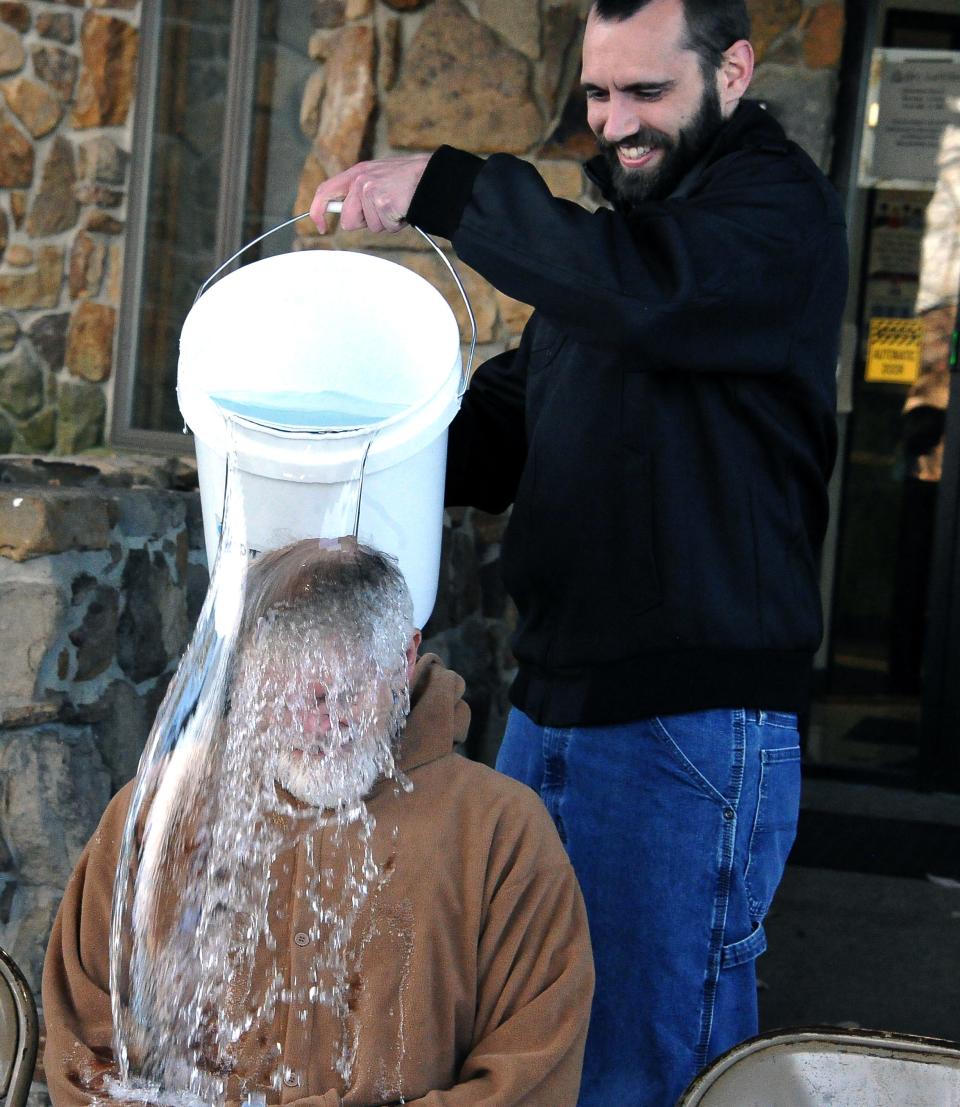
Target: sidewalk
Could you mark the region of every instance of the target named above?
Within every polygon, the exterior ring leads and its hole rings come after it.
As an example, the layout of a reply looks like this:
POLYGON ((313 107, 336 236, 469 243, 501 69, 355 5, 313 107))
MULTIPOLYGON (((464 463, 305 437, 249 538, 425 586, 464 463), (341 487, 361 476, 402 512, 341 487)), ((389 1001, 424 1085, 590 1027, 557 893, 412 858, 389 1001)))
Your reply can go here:
POLYGON ((766 925, 770 950, 758 961, 760 1030, 803 1025, 852 1025, 960 1040, 960 797, 814 779, 805 781, 799 835, 784 879, 766 925))

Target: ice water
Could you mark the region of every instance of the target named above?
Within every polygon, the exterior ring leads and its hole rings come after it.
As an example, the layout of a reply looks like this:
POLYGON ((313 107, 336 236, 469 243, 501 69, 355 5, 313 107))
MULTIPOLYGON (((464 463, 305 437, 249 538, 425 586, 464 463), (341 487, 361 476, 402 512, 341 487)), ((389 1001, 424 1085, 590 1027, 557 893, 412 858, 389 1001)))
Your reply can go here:
MULTIPOLYGON (((348 987, 357 951, 356 921, 381 877, 371 844, 376 825, 364 798, 375 780, 410 788, 394 763, 395 740, 409 706, 404 653, 410 626, 397 606, 359 602, 346 591, 320 612, 269 611, 252 630, 245 622, 257 599, 243 534, 243 510, 229 457, 223 536, 205 604, 194 635, 162 705, 145 751, 128 815, 114 892, 110 965, 115 1067, 85 1087, 98 1098, 182 1105, 223 1103, 244 1037, 258 1027, 270 1027, 281 1003, 303 1018, 310 1005, 323 1005, 334 1013, 341 1029, 329 1062, 348 1089, 358 1042, 349 1018, 348 987), (308 844, 307 877, 296 890, 324 939, 306 976, 292 980, 272 934, 270 901, 278 860, 302 835, 308 844), (337 859, 338 883, 310 857, 310 842, 322 827, 337 859), (319 733, 310 716, 321 685, 330 729, 319 733)), ((274 1089, 288 1076, 276 1041, 264 1051, 274 1089)))
POLYGON ((268 394, 242 390, 228 390, 211 394, 211 398, 224 410, 256 423, 293 430, 339 431, 375 426, 406 410, 408 405, 383 401, 330 390, 307 392, 282 391, 268 394))

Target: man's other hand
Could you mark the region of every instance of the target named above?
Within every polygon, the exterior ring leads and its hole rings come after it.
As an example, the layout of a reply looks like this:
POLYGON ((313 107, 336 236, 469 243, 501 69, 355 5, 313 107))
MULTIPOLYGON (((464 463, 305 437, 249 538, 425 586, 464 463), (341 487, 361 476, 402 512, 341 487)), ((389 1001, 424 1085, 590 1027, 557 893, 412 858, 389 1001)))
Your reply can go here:
POLYGON ((321 234, 327 231, 326 212, 328 203, 335 200, 344 201, 339 224, 345 230, 368 229, 375 232, 395 233, 405 225, 405 217, 430 156, 425 154, 362 162, 324 182, 316 191, 309 213, 321 234))

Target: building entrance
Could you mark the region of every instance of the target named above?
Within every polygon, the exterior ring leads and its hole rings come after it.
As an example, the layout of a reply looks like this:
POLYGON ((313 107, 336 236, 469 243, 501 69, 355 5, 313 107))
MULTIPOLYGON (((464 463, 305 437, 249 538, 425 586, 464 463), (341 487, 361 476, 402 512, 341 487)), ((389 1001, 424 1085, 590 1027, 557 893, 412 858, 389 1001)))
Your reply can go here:
POLYGON ((855 280, 848 312, 846 364, 840 380, 841 453, 834 497, 835 527, 828 550, 828 632, 807 732, 807 764, 829 771, 960 790, 960 647, 960 536, 958 468, 960 461, 960 393, 955 382, 957 306, 960 283, 960 20, 948 12, 890 7, 866 21, 867 47, 857 117, 852 185, 858 190, 850 210, 855 280))

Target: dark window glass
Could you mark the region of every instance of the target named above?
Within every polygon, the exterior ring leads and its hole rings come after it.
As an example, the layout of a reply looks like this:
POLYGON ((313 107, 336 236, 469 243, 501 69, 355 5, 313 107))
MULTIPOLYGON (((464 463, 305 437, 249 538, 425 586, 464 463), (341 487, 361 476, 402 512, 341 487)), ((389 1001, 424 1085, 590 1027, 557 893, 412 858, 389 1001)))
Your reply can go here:
MULTIPOLYGON (((233 107, 252 113, 247 180, 238 182, 246 197, 242 227, 219 231, 228 240, 218 241, 218 214, 224 167, 244 162, 223 146, 228 109, 232 5, 224 0, 172 0, 164 4, 150 167, 141 300, 138 308, 137 351, 133 385, 132 428, 177 432, 182 425, 175 394, 179 333, 202 281, 240 245, 291 216, 300 171, 309 145, 298 124, 302 91, 314 63, 307 58, 310 6, 265 0, 260 5, 253 103, 233 107)), ((291 248, 291 231, 269 239, 241 259, 241 263, 291 248)))

